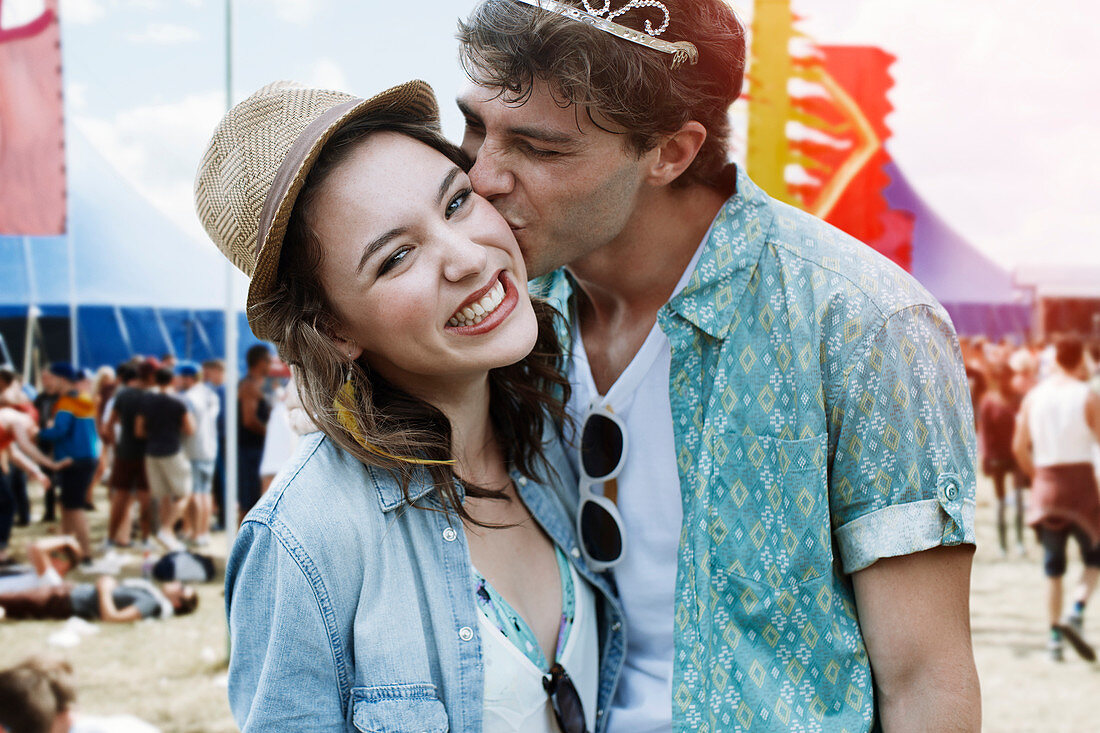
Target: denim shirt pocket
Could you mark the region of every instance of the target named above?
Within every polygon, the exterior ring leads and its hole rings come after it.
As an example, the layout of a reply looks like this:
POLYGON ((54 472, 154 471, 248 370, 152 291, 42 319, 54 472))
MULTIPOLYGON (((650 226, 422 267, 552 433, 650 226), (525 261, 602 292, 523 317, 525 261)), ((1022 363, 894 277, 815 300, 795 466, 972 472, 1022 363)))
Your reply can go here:
POLYGON ((712 493, 713 501, 708 522, 713 558, 725 572, 775 589, 795 587, 830 575, 833 556, 831 540, 826 468, 827 435, 823 434, 799 440, 781 439, 764 435, 745 435, 726 432, 715 437, 715 457, 724 456, 717 468, 717 481, 712 493))
POLYGON ((446 708, 438 698, 434 684, 400 684, 355 688, 351 689, 352 703, 352 721, 356 730, 366 733, 445 733, 450 730, 446 708))

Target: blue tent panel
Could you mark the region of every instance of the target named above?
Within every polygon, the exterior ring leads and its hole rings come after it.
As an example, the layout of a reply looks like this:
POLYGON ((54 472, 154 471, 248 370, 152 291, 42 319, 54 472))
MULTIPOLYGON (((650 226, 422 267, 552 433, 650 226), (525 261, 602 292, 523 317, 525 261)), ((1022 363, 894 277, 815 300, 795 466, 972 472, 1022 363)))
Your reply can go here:
POLYGON ((78 309, 78 336, 80 363, 87 366, 114 365, 124 361, 130 353, 120 327, 115 307, 107 306, 83 306, 78 309))

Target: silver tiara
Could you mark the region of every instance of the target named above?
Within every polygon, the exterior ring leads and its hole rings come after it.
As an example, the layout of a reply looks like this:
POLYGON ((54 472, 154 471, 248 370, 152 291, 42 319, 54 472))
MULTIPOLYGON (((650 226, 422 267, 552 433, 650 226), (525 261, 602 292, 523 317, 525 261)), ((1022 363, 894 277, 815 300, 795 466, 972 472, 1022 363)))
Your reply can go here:
POLYGON ((584 9, 564 4, 555 0, 517 0, 517 1, 588 25, 637 44, 672 55, 672 67, 676 68, 686 61, 694 65, 698 59, 698 51, 695 45, 686 41, 671 42, 658 38, 668 27, 670 20, 669 9, 659 0, 631 0, 617 10, 612 10, 612 0, 602 0, 602 7, 596 7, 588 0, 581 0, 584 9), (663 23, 655 29, 649 19, 644 22, 645 33, 613 22, 618 17, 626 13, 644 7, 660 8, 664 15, 663 23))

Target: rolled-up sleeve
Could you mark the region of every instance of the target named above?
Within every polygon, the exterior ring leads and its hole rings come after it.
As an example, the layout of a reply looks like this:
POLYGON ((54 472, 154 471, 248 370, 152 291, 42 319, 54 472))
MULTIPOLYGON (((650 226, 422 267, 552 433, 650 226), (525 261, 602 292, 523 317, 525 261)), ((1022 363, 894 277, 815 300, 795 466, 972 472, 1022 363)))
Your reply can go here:
POLYGON ((226 600, 231 639, 228 693, 232 712, 242 731, 322 731, 343 730, 347 727, 341 693, 344 688, 331 616, 325 612, 324 587, 307 557, 289 536, 277 536, 267 525, 247 520, 242 526, 226 568, 226 600))
POLYGON ((938 546, 974 543, 975 441, 970 396, 954 330, 940 310, 925 305, 902 309, 887 318, 845 368, 843 382, 829 416, 829 432, 834 447, 829 483, 832 524, 844 570, 850 573, 865 568, 880 558, 911 554, 938 546))

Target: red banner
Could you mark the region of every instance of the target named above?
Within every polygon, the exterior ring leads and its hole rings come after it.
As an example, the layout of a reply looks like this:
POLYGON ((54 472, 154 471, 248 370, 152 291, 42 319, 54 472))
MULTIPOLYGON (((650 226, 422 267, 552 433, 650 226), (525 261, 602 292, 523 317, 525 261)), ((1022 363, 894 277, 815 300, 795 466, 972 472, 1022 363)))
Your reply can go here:
POLYGON ((65 232, 66 225, 64 132, 58 0, 22 0, 17 12, 4 12, 4 0, 0 0, 0 235, 59 235, 65 232))

